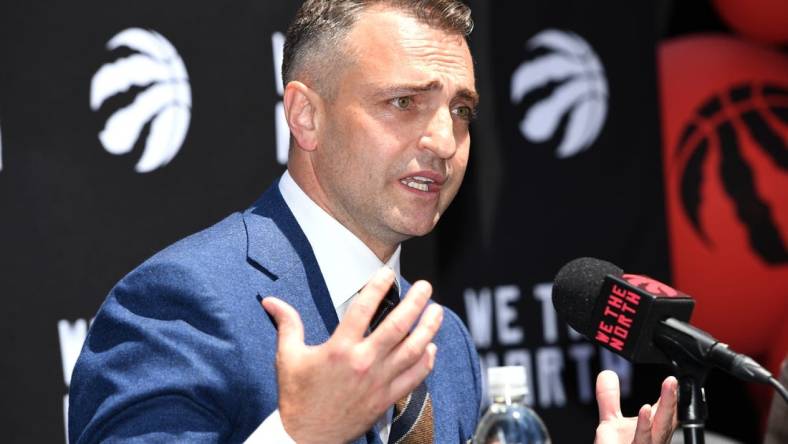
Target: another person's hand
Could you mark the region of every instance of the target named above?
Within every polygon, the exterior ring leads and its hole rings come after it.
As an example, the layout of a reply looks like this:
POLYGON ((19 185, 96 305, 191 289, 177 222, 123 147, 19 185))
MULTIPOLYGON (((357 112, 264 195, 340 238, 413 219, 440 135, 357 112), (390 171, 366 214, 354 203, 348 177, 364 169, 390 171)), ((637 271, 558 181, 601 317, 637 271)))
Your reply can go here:
POLYGON ((620 408, 620 392, 618 376, 613 371, 605 370, 598 375, 596 385, 596 394, 600 418, 600 422, 596 430, 595 444, 664 444, 669 442, 676 427, 677 380, 673 377, 667 377, 662 384, 660 398, 653 406, 647 404, 641 407, 637 417, 624 417, 620 408))
POLYGON ((279 412, 285 430, 297 443, 323 443, 346 442, 364 434, 390 406, 413 390, 432 371, 437 347, 431 342, 442 321, 443 311, 438 304, 427 305, 432 292, 430 284, 423 281, 416 282, 395 309, 389 313, 374 332, 365 337, 371 319, 394 279, 393 271, 384 267, 375 274, 349 307, 342 321, 328 341, 318 346, 307 346, 304 342, 303 324, 296 310, 281 300, 271 297, 263 299, 263 306, 274 318, 278 327, 278 345, 276 363, 279 392, 279 412), (423 312, 416 328, 410 330, 423 312))

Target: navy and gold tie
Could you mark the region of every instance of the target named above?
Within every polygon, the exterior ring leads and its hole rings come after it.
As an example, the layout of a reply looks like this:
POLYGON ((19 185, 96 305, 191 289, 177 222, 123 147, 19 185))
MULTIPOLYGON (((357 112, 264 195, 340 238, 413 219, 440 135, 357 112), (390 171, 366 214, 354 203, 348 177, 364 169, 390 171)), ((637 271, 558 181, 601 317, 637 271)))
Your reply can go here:
POLYGON ((389 289, 386 295, 379 305, 370 322, 369 331, 374 331, 379 326, 382 321, 396 306, 399 302, 399 292, 397 283, 395 281, 389 289))
MULTIPOLYGON (((394 414, 388 441, 389 444, 413 444, 432 443, 434 439, 432 404, 426 384, 423 380, 411 393, 396 403, 394 407, 394 414)), ((370 323, 370 331, 374 330, 380 323, 394 308, 399 302, 399 291, 395 282, 376 311, 370 323)))
POLYGON ((429 443, 434 442, 433 417, 431 397, 423 380, 410 394, 396 403, 388 444, 406 444, 429 443))

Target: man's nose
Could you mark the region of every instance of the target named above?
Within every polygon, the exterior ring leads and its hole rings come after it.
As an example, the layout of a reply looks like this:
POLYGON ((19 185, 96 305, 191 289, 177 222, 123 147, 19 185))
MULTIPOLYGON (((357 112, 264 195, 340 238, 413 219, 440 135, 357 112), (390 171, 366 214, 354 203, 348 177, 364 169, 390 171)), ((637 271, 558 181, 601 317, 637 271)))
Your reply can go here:
POLYGON ((432 115, 420 140, 420 147, 434 152, 436 156, 445 159, 452 157, 456 150, 456 141, 454 135, 454 125, 450 110, 447 108, 441 108, 432 115))

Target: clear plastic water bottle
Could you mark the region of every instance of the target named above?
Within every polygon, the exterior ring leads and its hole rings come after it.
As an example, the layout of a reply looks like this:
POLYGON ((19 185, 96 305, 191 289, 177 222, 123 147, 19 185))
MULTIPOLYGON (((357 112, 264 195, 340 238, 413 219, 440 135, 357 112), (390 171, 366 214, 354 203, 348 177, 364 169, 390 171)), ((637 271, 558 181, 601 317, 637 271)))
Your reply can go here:
POLYGON ((541 418, 531 409, 524 404, 527 391, 525 367, 520 366, 508 366, 504 367, 488 367, 488 385, 491 404, 482 417, 474 434, 473 444, 551 444, 548 432, 541 418))

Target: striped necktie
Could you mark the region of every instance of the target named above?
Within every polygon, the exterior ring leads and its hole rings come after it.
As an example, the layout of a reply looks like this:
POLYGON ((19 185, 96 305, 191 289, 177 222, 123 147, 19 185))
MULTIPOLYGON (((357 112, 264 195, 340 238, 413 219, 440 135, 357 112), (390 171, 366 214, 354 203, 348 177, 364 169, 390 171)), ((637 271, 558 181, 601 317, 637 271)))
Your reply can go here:
POLYGON ((396 403, 394 410, 394 418, 392 422, 388 444, 413 444, 432 443, 434 439, 432 404, 430 395, 423 380, 410 394, 396 403))
MULTIPOLYGON (((396 403, 394 407, 394 415, 388 440, 388 444, 415 444, 432 443, 434 439, 432 404, 426 384, 423 380, 411 393, 396 403)), ((370 324, 370 331, 374 330, 386 316, 399 302, 399 291, 395 282, 391 287, 375 313, 370 324)))

